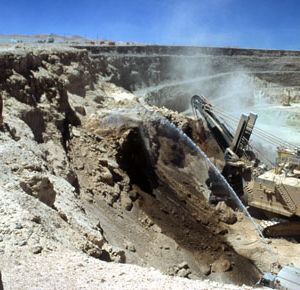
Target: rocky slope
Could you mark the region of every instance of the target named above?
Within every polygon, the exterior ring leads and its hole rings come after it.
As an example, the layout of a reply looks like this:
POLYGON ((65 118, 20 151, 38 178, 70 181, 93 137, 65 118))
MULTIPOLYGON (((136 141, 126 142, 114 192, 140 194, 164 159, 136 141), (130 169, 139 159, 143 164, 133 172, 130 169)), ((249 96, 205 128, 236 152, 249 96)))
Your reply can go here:
POLYGON ((163 275, 158 271, 152 268, 144 268, 133 265, 129 265, 113 263, 108 263, 91 258, 79 253, 63 250, 59 252, 54 252, 44 255, 27 255, 22 257, 22 260, 2 259, 1 261, 6 264, 1 268, 5 270, 5 290, 21 289, 26 290, 65 289, 71 290, 84 289, 103 289, 107 290, 112 289, 116 290, 121 289, 129 290, 132 289, 148 289, 152 290, 167 289, 192 289, 209 290, 213 289, 236 290, 249 290, 254 288, 244 285, 237 286, 232 284, 224 284, 207 280, 201 281, 163 275), (37 265, 43 265, 38 268, 37 265))
POLYGON ((97 66, 105 74, 110 77, 112 82, 138 94, 147 96, 148 102, 159 106, 163 105, 167 107, 181 112, 189 108, 190 95, 199 94, 208 96, 212 99, 223 97, 229 95, 233 98, 246 99, 246 103, 254 99, 253 89, 257 95, 264 95, 264 98, 276 103, 283 102, 288 98, 294 102, 299 102, 300 98, 299 84, 300 70, 300 55, 298 51, 261 50, 249 49, 191 47, 165 46, 136 46, 122 46, 100 47, 90 46, 80 47, 88 49, 97 66))
MULTIPOLYGON (((67 289, 113 289, 134 287, 157 289, 164 287, 192 287, 235 289, 231 286, 166 277, 158 273, 133 266, 120 265, 106 262, 134 264, 157 269, 170 275, 196 279, 207 279, 238 284, 255 284, 261 271, 269 270, 270 263, 286 261, 282 255, 273 256, 273 252, 259 242, 248 221, 221 203, 215 208, 207 203, 208 188, 206 184, 209 166, 205 159, 199 155, 182 132, 195 141, 217 165, 222 156, 214 141, 202 124, 171 110, 159 107, 164 105, 182 112, 187 107, 186 98, 173 98, 174 89, 180 87, 183 91, 190 86, 189 75, 184 79, 180 74, 180 65, 175 69, 167 59, 185 60, 184 51, 149 48, 112 48, 103 52, 92 51, 92 57, 88 51, 66 47, 42 46, 38 49, 22 46, 15 50, 0 53, 0 95, 4 102, 4 122, 0 131, 1 169, 0 186, 0 268, 5 289, 61 289, 62 284, 67 289), (148 106, 136 96, 115 84, 134 90, 147 87, 148 106), (170 98, 161 98, 160 90, 171 91, 170 98), (171 81, 171 86, 156 86, 163 81, 171 81), (166 74, 170 69, 178 75, 166 74), (245 236, 241 239, 241 228, 245 236), (251 246, 247 241, 251 236, 251 246)), ((226 50, 226 57, 217 50, 204 50, 200 53, 210 54, 221 70, 231 55, 230 71, 235 60, 249 62, 249 53, 226 50)), ((278 70, 278 53, 255 51, 253 57, 266 60, 266 67, 271 64, 278 70)), ((298 53, 284 53, 282 62, 294 61, 296 70, 298 53)), ((200 81, 205 89, 216 90, 216 83, 200 81)), ((255 83, 262 88, 268 79, 256 76, 255 83)), ((189 62, 196 58, 204 60, 191 49, 188 54, 189 62)), ((196 67, 194 72, 202 76, 206 74, 196 67)), ((292 96, 297 101, 297 87, 292 96)), ((289 245, 296 254, 299 248, 289 245)))
MULTIPOLYGON (((25 47, 12 52, 5 52, 0 54, 0 93, 4 103, 4 123, 0 131, 1 168, 0 251, 1 261, 10 260, 31 267, 39 267, 43 257, 59 257, 63 260, 65 251, 80 253, 83 260, 90 256, 99 260, 152 266, 168 274, 191 278, 208 277, 217 281, 251 284, 258 280, 258 271, 250 261, 238 255, 225 239, 227 218, 222 211, 217 211, 205 202, 207 169, 203 159, 199 158, 178 131, 167 122, 163 115, 192 137, 198 135, 196 130, 202 130, 202 143, 209 142, 202 128, 197 128, 195 123, 171 111, 145 107, 138 102, 136 97, 123 89, 105 81, 100 70, 85 51, 68 48, 56 48, 30 49, 25 47)), ((16 269, 3 262, 1 267, 4 289, 25 289, 23 280, 13 279, 16 269)), ((32 276, 34 283, 43 283, 37 278, 32 276)), ((45 290, 50 285, 43 285, 45 290)))

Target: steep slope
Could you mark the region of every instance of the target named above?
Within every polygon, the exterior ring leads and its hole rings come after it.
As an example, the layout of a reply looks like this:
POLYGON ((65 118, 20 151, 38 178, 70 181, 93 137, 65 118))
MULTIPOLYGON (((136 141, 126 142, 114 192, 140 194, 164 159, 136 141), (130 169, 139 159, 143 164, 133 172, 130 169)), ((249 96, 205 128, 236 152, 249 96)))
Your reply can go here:
MULTIPOLYGON (((132 94, 105 81, 97 67, 85 51, 64 48, 48 49, 39 50, 28 49, 0 55, 1 70, 0 93, 4 103, 4 123, 0 132, 1 144, 1 204, 0 253, 2 262, 8 259, 21 262, 28 256, 40 255, 45 258, 52 253, 63 256, 65 251, 82 252, 99 260, 132 263, 145 266, 153 266, 169 274, 192 278, 209 276, 213 280, 252 284, 258 280, 258 271, 250 261, 238 255, 225 239, 226 229, 223 216, 205 201, 207 169, 203 159, 199 158, 174 129, 158 115, 145 109, 132 94)), ((192 121, 170 111, 159 111, 192 137, 196 129, 192 121)), ((13 270, 4 266, 2 275, 5 289, 10 287, 13 270)), ((33 264, 41 261, 33 257, 33 264)))

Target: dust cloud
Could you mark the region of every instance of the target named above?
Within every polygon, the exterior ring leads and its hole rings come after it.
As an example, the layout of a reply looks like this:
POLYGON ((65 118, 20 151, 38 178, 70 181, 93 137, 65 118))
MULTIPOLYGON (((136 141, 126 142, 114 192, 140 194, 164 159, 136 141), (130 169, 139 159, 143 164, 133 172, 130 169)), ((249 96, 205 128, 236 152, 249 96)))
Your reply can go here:
POLYGON ((282 146, 296 147, 300 145, 300 104, 291 104, 291 106, 283 106, 282 101, 286 97, 282 95, 278 97, 272 95, 272 90, 268 89, 265 81, 250 73, 241 66, 228 68, 219 59, 217 64, 215 59, 204 56, 201 61, 193 62, 192 58, 188 59, 178 60, 170 67, 173 73, 174 80, 180 75, 181 80, 162 86, 154 93, 156 100, 159 100, 159 104, 178 111, 185 111, 186 114, 191 114, 190 98, 195 94, 203 95, 215 106, 216 114, 221 117, 232 131, 234 132, 241 114, 253 112, 258 115, 254 133, 251 142, 254 147, 256 147, 267 163, 274 163, 276 156, 277 147, 282 146))
POLYGON ((230 128, 234 131, 241 114, 253 112, 258 115, 258 117, 253 135, 251 139, 252 146, 255 148, 259 155, 264 157, 264 161, 269 164, 274 163, 276 156, 276 147, 283 146, 295 147, 300 145, 300 108, 299 104, 293 104, 290 106, 282 106, 279 99, 277 104, 271 103, 272 96, 269 96, 267 91, 262 87, 262 83, 254 77, 245 72, 239 71, 231 74, 225 81, 220 83, 216 92, 212 97, 207 96, 216 107, 216 113, 223 117, 230 128))
POLYGON ((253 140, 256 143, 261 143, 263 147, 268 148, 265 153, 269 154, 269 151, 276 151, 276 147, 280 145, 295 147, 300 145, 300 108, 299 104, 291 104, 291 106, 283 106, 280 99, 276 103, 269 101, 273 99, 263 87, 262 87, 260 82, 253 77, 243 72, 239 72, 231 75, 224 84, 219 87, 216 97, 212 99, 213 104, 222 110, 226 111, 235 118, 238 119, 241 114, 252 112, 258 115, 257 123, 256 123, 253 140), (271 143, 267 143, 266 137, 271 143))

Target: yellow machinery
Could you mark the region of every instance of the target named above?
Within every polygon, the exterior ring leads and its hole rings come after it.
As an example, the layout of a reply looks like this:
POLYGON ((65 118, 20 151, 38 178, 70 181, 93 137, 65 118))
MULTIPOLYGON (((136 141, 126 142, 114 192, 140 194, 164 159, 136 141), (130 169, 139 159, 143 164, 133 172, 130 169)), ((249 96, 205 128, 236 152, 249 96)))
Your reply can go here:
MULTIPOLYGON (((192 99, 192 108, 197 118, 199 118, 198 111, 206 122, 208 128, 224 153, 225 166, 222 173, 240 197, 246 193, 249 206, 260 209, 269 214, 278 215, 290 218, 289 222, 278 223, 265 229, 264 234, 269 237, 284 236, 300 236, 300 221, 296 219, 300 216, 300 148, 294 148, 290 146, 281 146, 277 148, 277 154, 276 163, 272 169, 268 169, 255 157, 254 148, 249 146, 249 140, 252 133, 255 134, 254 127, 257 115, 250 113, 248 116, 243 114, 238 124, 235 134, 231 133, 225 122, 226 115, 211 105, 204 97, 194 96, 192 99), (247 180, 244 173, 246 168, 248 168, 251 163, 251 177, 247 180), (222 118, 217 117, 216 113, 220 113, 222 118), (246 184, 241 191, 241 184, 246 184)), ((257 129, 260 137, 273 141, 281 142, 279 138, 257 129)), ((287 143, 283 141, 282 144, 287 143)))
POLYGON ((278 156, 276 160, 276 167, 258 176, 253 178, 252 182, 248 185, 249 196, 248 197, 248 205, 281 215, 288 217, 295 216, 300 216, 300 150, 294 149, 294 150, 282 148, 278 148, 278 156))

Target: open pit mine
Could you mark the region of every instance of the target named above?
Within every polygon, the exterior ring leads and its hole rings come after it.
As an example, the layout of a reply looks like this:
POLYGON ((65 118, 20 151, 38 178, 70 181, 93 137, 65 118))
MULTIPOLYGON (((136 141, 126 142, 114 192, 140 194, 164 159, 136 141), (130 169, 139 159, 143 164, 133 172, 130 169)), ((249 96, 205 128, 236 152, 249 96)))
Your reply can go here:
POLYGON ((0 152, 0 274, 0 289, 252 289, 260 281, 260 286, 281 289, 299 289, 300 238, 300 52, 246 49, 161 46, 86 46, 69 46, 61 44, 17 44, 10 46, 0 46, 0 152))

